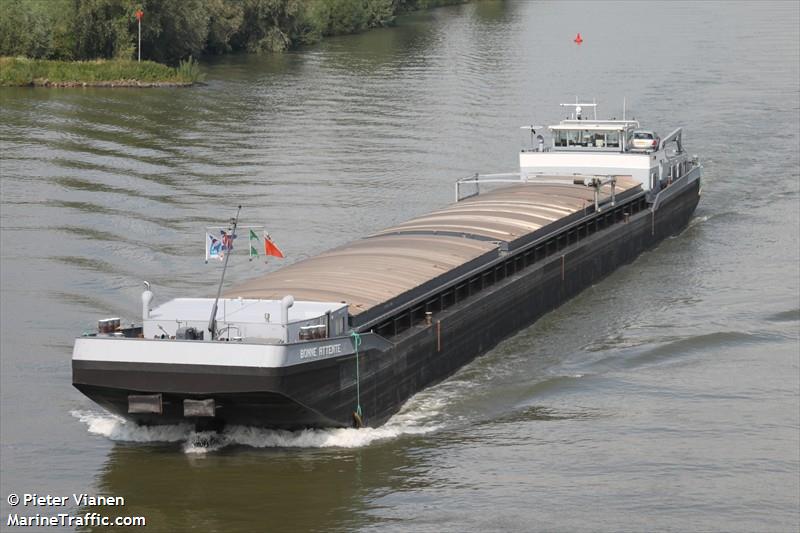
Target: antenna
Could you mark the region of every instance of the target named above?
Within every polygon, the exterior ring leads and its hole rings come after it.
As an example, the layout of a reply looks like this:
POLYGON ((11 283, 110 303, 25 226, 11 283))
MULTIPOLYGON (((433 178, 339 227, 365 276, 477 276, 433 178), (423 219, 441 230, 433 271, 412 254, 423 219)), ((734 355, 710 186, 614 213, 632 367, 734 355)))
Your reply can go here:
POLYGON ((584 107, 594 107, 594 119, 597 120, 597 106, 596 99, 593 99, 593 102, 589 103, 580 103, 576 95, 576 100, 574 104, 570 103, 563 103, 559 105, 562 107, 570 107, 575 108, 571 119, 581 120, 581 115, 584 107))
POLYGON ((530 130, 531 144, 532 149, 534 145, 534 136, 536 133, 536 129, 543 129, 543 126, 535 125, 532 124, 528 126, 521 126, 520 129, 523 130, 530 130))
POLYGON ((623 121, 627 120, 626 119, 626 98, 627 97, 623 96, 623 121))
MULTIPOLYGON (((220 297, 228 262, 232 252, 232 250, 226 250, 223 269, 215 300, 212 309, 208 327, 211 334, 211 340, 214 340, 216 332, 216 317, 218 306, 218 302, 220 297)), ((232 220, 231 240, 235 235, 236 229, 238 222, 239 214, 242 206, 238 205, 236 216, 232 220)))

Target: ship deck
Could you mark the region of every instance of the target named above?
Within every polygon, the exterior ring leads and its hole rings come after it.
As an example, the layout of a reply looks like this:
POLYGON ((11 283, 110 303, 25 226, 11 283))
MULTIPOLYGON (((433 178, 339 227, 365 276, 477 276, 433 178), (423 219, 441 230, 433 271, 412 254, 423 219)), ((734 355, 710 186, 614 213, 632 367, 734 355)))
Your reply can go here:
MULTIPOLYGON (((347 302, 351 316, 361 323, 393 306, 402 306, 419 292, 445 283, 497 257, 500 249, 511 251, 555 229, 594 205, 594 189, 565 180, 562 184, 532 182, 503 187, 471 197, 436 211, 413 219, 235 286, 224 293, 226 298, 279 299, 290 293, 298 300, 347 302)), ((615 192, 619 199, 641 188, 639 182, 628 176, 617 176, 615 192)), ((608 199, 611 193, 610 186, 601 188, 600 201, 608 199)), ((545 181, 565 179, 561 177, 541 178, 545 181)))

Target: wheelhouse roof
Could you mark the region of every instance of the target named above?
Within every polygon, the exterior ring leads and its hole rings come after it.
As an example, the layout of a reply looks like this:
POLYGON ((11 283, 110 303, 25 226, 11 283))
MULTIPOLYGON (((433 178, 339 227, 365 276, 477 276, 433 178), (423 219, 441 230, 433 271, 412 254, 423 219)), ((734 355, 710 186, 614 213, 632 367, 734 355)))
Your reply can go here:
POLYGON ((557 125, 550 126, 549 129, 553 131, 574 131, 578 130, 599 131, 625 131, 629 129, 633 129, 635 125, 629 122, 612 123, 608 122, 598 123, 591 121, 571 121, 566 124, 563 122, 557 125))

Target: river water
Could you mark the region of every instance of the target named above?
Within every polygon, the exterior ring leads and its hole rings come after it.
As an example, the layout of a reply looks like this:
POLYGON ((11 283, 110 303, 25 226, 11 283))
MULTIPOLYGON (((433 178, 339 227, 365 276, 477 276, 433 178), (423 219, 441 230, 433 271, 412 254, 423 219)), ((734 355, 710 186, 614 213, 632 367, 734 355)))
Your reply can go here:
MULTIPOLYGON (((10 494, 124 496, 124 508, 65 506, 66 511, 146 516, 149 531, 225 531, 384 530, 397 531, 797 531, 800 526, 800 78, 798 3, 604 3, 488 1, 424 12, 401 19, 398 27, 345 37, 282 55, 224 57, 205 62, 206 84, 188 89, 1 89, 0 132, 2 155, 2 417, 2 529, 9 513, 54 515, 63 508, 9 507, 10 494), (575 95, 600 101, 601 115, 620 115, 624 96, 631 115, 663 134, 684 125, 684 144, 706 167, 702 200, 689 227, 432 388, 417 395, 384 428, 287 433, 235 427, 213 440, 186 427, 136 429, 106 414, 70 386, 72 340, 101 316, 138 317, 141 279, 152 282, 157 302, 179 296, 213 294, 220 269, 202 261, 203 226, 230 218, 239 202, 246 223, 264 223, 292 262, 451 202, 455 179, 474 172, 514 171, 523 124, 556 122, 575 95)), ((233 262, 230 280, 245 280, 280 264, 233 262)))

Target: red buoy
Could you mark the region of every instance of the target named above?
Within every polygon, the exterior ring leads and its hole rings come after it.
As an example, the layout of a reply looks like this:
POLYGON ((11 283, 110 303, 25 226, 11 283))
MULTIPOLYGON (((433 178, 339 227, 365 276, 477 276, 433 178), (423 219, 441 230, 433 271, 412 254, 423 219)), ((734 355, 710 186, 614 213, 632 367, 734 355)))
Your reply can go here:
POLYGON ((583 40, 580 33, 577 33, 577 35, 574 40, 575 43, 580 44, 584 41, 583 40))

